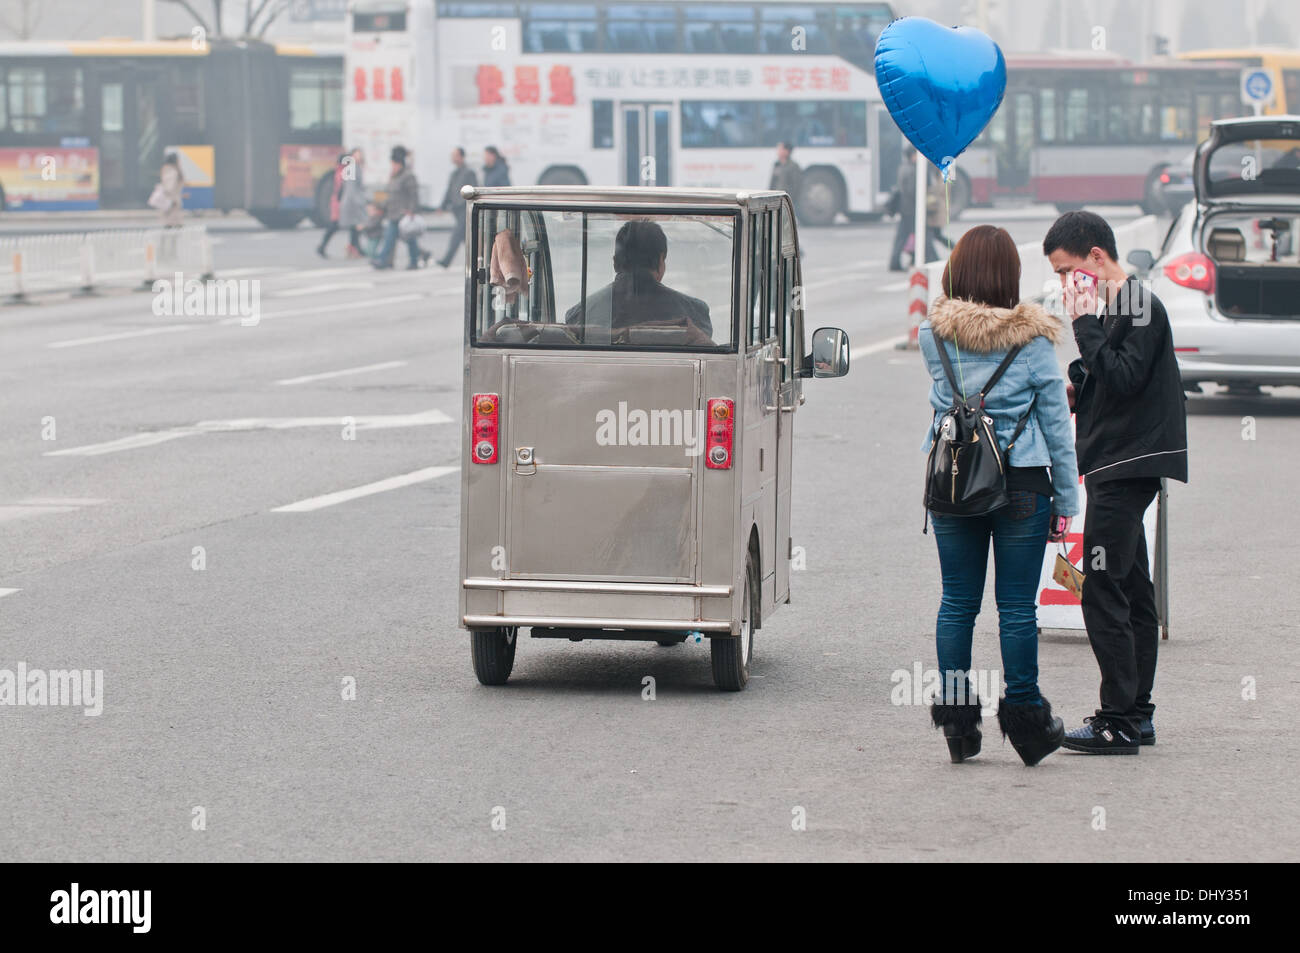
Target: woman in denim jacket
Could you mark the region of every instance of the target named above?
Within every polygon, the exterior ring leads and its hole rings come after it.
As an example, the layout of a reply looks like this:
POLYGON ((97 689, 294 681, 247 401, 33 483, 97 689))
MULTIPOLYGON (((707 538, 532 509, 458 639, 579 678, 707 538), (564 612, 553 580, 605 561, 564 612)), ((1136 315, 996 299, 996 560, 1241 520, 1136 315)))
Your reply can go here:
POLYGON ((971 398, 980 391, 1010 349, 1020 345, 1019 354, 985 397, 985 413, 992 418, 999 444, 1005 450, 1020 418, 1029 412, 1026 428, 1009 452, 1007 478, 1010 504, 984 516, 957 516, 930 512, 942 571, 943 595, 935 628, 943 695, 932 707, 933 724, 944 729, 952 760, 957 763, 979 752, 981 702, 969 681, 973 627, 982 602, 990 540, 993 547, 1001 652, 1007 691, 998 708, 998 723, 1026 764, 1035 764, 1061 744, 1064 726, 1038 688, 1036 596, 1049 530, 1056 517, 1067 518, 1062 529, 1050 538, 1061 539, 1078 510, 1077 467, 1066 389, 1054 345, 1063 336, 1062 324, 1036 304, 1019 301, 1020 261, 1014 242, 1006 230, 983 224, 968 231, 956 245, 943 275, 943 292, 920 327, 918 340, 932 380, 929 397, 934 413, 921 449, 928 451, 954 398, 936 348, 946 347, 960 385, 971 398))

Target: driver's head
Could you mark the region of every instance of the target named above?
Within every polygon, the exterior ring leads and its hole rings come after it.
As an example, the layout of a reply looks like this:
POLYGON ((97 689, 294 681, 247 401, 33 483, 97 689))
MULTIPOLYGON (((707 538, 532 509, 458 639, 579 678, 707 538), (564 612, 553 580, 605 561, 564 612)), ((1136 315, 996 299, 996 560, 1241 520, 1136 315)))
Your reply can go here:
POLYGON ((648 271, 658 280, 662 279, 666 266, 667 243, 665 233, 657 223, 644 220, 635 220, 624 223, 616 235, 613 261, 615 273, 648 271))

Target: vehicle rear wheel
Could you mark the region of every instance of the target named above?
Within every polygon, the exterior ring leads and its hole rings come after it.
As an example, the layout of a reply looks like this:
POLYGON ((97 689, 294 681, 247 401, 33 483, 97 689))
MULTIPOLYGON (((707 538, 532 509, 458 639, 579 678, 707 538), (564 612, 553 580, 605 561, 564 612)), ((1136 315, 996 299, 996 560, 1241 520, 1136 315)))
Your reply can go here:
POLYGON ((518 627, 502 627, 490 629, 476 629, 471 631, 472 655, 475 674, 482 685, 492 686, 505 684, 511 673, 515 656, 518 636, 518 627))
POLYGON ((710 640, 713 677, 718 688, 727 691, 739 691, 744 689, 749 677, 749 666, 752 654, 754 618, 758 610, 757 571, 751 554, 747 557, 741 617, 741 630, 738 637, 715 637, 710 640))
POLYGON ((812 226, 824 226, 832 224, 837 214, 844 210, 845 200, 842 182, 834 172, 823 168, 814 168, 804 174, 799 189, 800 195, 792 198, 795 202, 796 218, 800 223, 812 226))
POLYGON ((296 227, 306 215, 300 211, 275 209, 273 210, 251 210, 250 214, 265 227, 273 229, 290 229, 296 227))

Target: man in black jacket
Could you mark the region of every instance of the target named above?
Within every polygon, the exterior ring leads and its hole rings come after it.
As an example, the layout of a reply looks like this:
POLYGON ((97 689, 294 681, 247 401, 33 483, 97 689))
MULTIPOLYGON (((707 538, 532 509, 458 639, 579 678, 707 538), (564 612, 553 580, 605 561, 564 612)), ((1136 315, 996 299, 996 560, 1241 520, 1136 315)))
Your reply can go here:
POLYGON ((1157 615, 1142 518, 1166 477, 1186 483, 1188 476, 1185 399, 1166 312, 1158 298, 1120 266, 1114 234, 1104 219, 1094 213, 1079 211, 1063 214, 1044 238, 1043 250, 1062 282, 1080 358, 1069 365, 1071 407, 1075 408, 1078 467, 1085 480, 1087 504, 1084 527, 1084 583, 1081 602, 1088 636, 1101 671, 1100 709, 1080 728, 1066 734, 1064 747, 1093 754, 1138 754, 1140 744, 1154 744, 1152 692, 1159 640, 1157 615), (1100 317, 1095 313, 1098 300, 1106 306, 1100 317))

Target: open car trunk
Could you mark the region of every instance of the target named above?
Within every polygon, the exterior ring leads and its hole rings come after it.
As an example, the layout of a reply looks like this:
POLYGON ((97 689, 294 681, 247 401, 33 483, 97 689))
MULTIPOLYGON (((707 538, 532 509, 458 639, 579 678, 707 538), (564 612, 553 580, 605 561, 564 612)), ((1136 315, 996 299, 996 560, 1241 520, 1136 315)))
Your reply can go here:
POLYGON ((1300 238, 1300 211, 1294 208, 1253 208, 1245 210, 1233 210, 1211 215, 1203 227, 1203 250, 1215 263, 1215 300, 1219 312, 1227 318, 1300 320, 1300 257, 1297 243, 1300 238))

